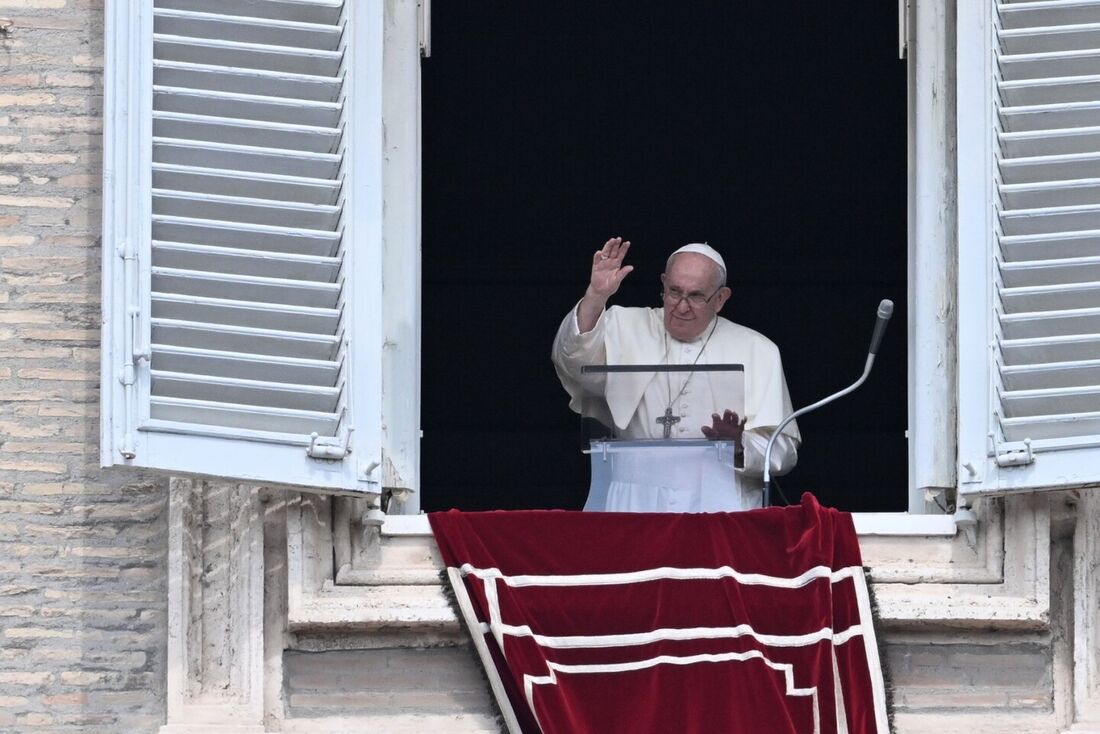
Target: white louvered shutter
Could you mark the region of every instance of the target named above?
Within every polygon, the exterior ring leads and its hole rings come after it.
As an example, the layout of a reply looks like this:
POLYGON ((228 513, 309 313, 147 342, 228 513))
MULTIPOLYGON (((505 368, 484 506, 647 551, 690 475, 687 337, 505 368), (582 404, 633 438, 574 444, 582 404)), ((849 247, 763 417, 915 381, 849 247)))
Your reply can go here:
POLYGON ((959 4, 958 69, 959 156, 960 490, 974 494, 1079 486, 1100 481, 1100 0, 992 3, 986 0, 959 4))
POLYGON ((118 464, 350 492, 377 492, 381 412, 381 160, 382 8, 379 0, 121 0, 108 6, 105 159, 103 465, 118 464))

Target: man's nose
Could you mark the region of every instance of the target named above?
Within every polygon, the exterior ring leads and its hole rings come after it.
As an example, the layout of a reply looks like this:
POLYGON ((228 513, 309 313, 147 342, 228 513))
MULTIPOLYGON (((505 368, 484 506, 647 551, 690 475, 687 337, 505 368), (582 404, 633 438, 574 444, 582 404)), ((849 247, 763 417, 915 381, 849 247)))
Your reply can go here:
POLYGON ((677 304, 675 308, 677 313, 684 314, 690 313, 692 310, 691 306, 687 298, 682 298, 677 304))

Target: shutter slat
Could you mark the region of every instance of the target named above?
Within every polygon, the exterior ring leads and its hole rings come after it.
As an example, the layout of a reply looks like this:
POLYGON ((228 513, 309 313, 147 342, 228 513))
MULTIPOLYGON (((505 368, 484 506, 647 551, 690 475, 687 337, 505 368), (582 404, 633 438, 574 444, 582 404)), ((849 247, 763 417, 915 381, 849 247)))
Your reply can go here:
POLYGON ((1082 335, 1074 334, 1059 336, 1045 336, 1032 338, 1006 339, 1001 344, 1001 351, 1007 364, 1029 364, 1046 362, 1050 363, 1093 360, 1100 351, 1100 332, 1082 335))
POLYGON ((1079 180, 1050 180, 1038 182, 1004 185, 1000 187, 1003 205, 1008 209, 1021 209, 1048 208, 1060 205, 1100 205, 1100 178, 1079 180))
POLYGON ((1100 75, 1075 76, 1004 82, 999 85, 1003 103, 1008 106, 1002 109, 1002 115, 1009 114, 1014 108, 1035 105, 1047 105, 1089 102, 1095 100, 1100 83, 1100 75))
POLYGON ((155 85, 247 94, 261 88, 267 96, 316 101, 335 101, 339 99, 341 80, 336 77, 218 66, 207 64, 159 61, 154 61, 153 78, 155 85))
MULTIPOLYGON (((1100 48, 1100 22, 1078 24, 1062 26, 1034 27, 1001 30, 999 34, 1003 51, 1012 54, 1026 54, 1075 50, 1086 50, 1100 48)), ((1100 21, 1098 17, 1094 16, 1093 21, 1100 21)))
POLYGON ((1100 231, 1083 231, 1076 232, 1010 236, 1002 236, 1000 239, 1002 254, 1011 259, 1070 257, 1087 257, 1100 252, 1100 231))
POLYGON ((1084 386, 1008 391, 1002 393, 1001 400, 1007 418, 1018 417, 1052 415, 1062 415, 1089 412, 1100 412, 1100 387, 1093 385, 1084 386))
MULTIPOLYGON (((251 354, 318 360, 331 360, 337 355, 340 343, 339 336, 292 332, 280 330, 170 320, 153 318, 151 322, 153 344, 166 344, 171 346, 210 349, 218 351, 246 351, 251 354)), ((153 359, 157 356, 154 350, 153 359)))
POLYGON ((1035 312, 1023 312, 1003 315, 1000 320, 1006 349, 1012 344, 1012 340, 1025 339, 1041 339, 1045 337, 1061 337, 1088 334, 1100 334, 1100 307, 1059 311, 1035 312))
POLYGON ((313 360, 181 347, 164 344, 154 344, 153 369, 193 374, 250 379, 271 382, 292 383, 330 387, 335 386, 341 365, 335 360, 313 360))
POLYGON ((311 23, 254 17, 246 17, 186 10, 158 9, 154 11, 154 33, 209 39, 229 40, 270 45, 327 50, 336 50, 339 45, 341 28, 336 24, 311 23))
POLYGON ((156 240, 234 247, 275 252, 314 255, 329 257, 335 254, 340 244, 340 233, 265 225, 252 225, 164 216, 153 216, 153 236, 156 240))
POLYGON ((258 380, 169 372, 153 369, 151 373, 153 388, 158 396, 215 402, 232 402, 237 404, 327 413, 336 411, 340 393, 339 388, 258 381, 258 380))
POLYGON ((1100 384, 1100 360, 1084 360, 1075 362, 1058 362, 1039 364, 1007 365, 1001 368, 1002 381, 1008 390, 1031 390, 1060 387, 1095 386, 1100 384))
POLYGON ((257 121, 248 121, 229 118, 212 117, 200 114, 166 113, 155 112, 153 116, 153 131, 155 136, 177 138, 193 141, 223 143, 318 153, 331 153, 335 151, 340 139, 340 129, 257 121))
POLYGON ((157 9, 169 9, 244 16, 251 18, 259 18, 310 23, 337 24, 339 20, 342 7, 340 0, 155 0, 154 4, 157 9))
POLYGON ((1050 260, 1013 262, 1004 263, 1001 268, 1002 280, 1007 287, 1017 287, 1076 283, 1092 281, 1100 281, 1100 256, 1079 258, 1069 258, 1050 260))
POLYGON ((295 280, 178 269, 159 267, 152 267, 152 290, 157 292, 218 298, 231 293, 237 300, 331 309, 337 306, 341 291, 341 284, 301 280, 295 280))
POLYGON ((1085 309, 1100 304, 1100 282, 1089 282, 1047 286, 1035 286, 1008 288, 1001 288, 999 292, 1002 304, 1007 313, 1042 311, 1059 311, 1073 309, 1085 309))
POLYGON ((283 226, 295 226, 316 230, 335 230, 339 220, 340 206, 301 204, 214 194, 206 194, 153 189, 153 214, 159 215, 237 223, 283 226))
POLYGON ((231 428, 237 428, 284 433, 308 434, 313 432, 327 436, 334 435, 339 423, 340 415, 308 411, 266 409, 261 406, 241 405, 162 396, 154 396, 151 400, 151 418, 157 420, 231 428))
POLYGON ((1004 183, 1015 184, 1043 181, 1100 178, 1100 152, 1062 155, 1025 157, 1013 159, 1000 160, 1001 177, 1004 183))
POLYGON ((154 159, 159 164, 183 165, 204 168, 231 169, 239 171, 281 175, 290 170, 303 178, 318 179, 334 179, 339 169, 340 155, 284 150, 275 150, 253 146, 179 140, 164 138, 153 138, 154 159))
POLYGON ((340 265, 340 258, 262 252, 262 251, 191 244, 153 241, 153 265, 186 270, 208 270, 274 278, 281 277, 297 280, 314 280, 332 282, 336 279, 340 265))
POLYGON ((304 204, 334 205, 338 200, 339 184, 331 180, 274 174, 258 173, 180 165, 158 163, 153 166, 153 188, 180 191, 294 202, 304 204))
POLYGON ((1100 413, 1069 413, 1042 416, 1015 418, 1003 418, 1001 422, 1007 441, 1015 441, 1053 439, 1051 449, 1063 443, 1060 439, 1100 435, 1100 413))
POLYGON ((1061 129, 1001 133, 1000 137, 1004 154, 1008 158, 1088 153, 1100 150, 1100 126, 1089 126, 1061 129))
POLYGON ((1008 235, 1063 233, 1075 231, 1100 230, 1100 205, 1082 205, 1078 206, 1053 207, 1033 209, 1015 209, 1002 211, 1000 217, 1004 233, 1008 235))
POLYGON ((154 291, 152 295, 152 314, 154 318, 232 325, 320 334, 332 333, 339 327, 340 311, 336 309, 293 307, 217 298, 206 298, 159 293, 154 291))
POLYGON ((1076 101, 1070 102, 1027 104, 1003 108, 1001 115, 1002 128, 1008 132, 1032 132, 1057 129, 1087 127, 1095 125, 1100 104, 1094 101, 1076 101))
POLYGON ((1095 23, 1100 15, 1100 4, 1094 0, 1048 0, 1044 2, 1022 2, 998 5, 1002 26, 1007 29, 1014 29, 1095 23))
POLYGON ((339 52, 313 49, 304 49, 212 39, 198 39, 157 33, 154 37, 154 52, 157 58, 166 61, 282 72, 320 76, 337 76, 343 55, 339 52))
POLYGON ((1020 81, 1028 79, 1039 79, 1065 77, 1080 75, 1100 75, 1100 49, 1086 49, 1075 51, 1063 51, 1033 54, 998 55, 998 63, 1002 79, 1006 81, 1020 81))
POLYGON ((286 98, 161 86, 154 86, 154 102, 158 110, 165 112, 187 113, 196 110, 201 110, 204 116, 240 120, 251 120, 335 129, 339 122, 341 109, 339 103, 305 100, 294 100, 286 98))

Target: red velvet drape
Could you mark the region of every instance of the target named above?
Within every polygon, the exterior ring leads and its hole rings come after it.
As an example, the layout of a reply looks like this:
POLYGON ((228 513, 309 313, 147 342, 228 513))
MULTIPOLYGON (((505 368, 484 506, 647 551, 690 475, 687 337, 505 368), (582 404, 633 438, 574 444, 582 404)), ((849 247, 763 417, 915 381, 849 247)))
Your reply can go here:
POLYGON ((886 734, 885 700, 858 543, 849 514, 821 507, 811 495, 804 495, 801 505, 725 514, 643 514, 542 511, 431 514, 430 522, 456 588, 490 676, 522 731, 569 734, 631 732, 886 734))

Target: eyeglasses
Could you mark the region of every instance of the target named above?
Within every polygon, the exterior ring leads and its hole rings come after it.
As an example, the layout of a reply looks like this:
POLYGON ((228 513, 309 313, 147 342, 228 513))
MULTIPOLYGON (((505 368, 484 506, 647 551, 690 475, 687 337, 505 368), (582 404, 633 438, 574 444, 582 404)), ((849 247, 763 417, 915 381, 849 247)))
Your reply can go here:
POLYGON ((697 291, 685 294, 680 290, 676 288, 669 288, 661 292, 661 297, 666 304, 672 307, 676 307, 685 299, 692 308, 698 308, 703 306, 712 300, 722 288, 720 287, 709 296, 697 291))

